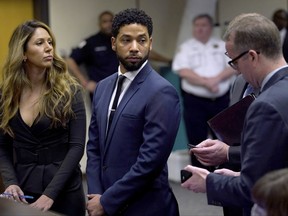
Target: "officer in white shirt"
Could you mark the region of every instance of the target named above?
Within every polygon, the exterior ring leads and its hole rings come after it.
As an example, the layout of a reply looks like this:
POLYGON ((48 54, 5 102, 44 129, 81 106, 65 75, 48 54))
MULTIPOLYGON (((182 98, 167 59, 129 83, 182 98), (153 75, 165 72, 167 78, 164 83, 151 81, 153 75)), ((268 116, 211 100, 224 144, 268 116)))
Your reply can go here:
MULTIPOLYGON (((229 91, 231 83, 231 78, 236 73, 227 63, 229 59, 225 54, 225 45, 223 41, 212 37, 213 27, 213 20, 209 14, 202 14, 195 17, 192 22, 193 26, 193 38, 181 44, 173 60, 172 68, 179 76, 181 80, 181 89, 183 94, 184 118, 188 140, 190 144, 196 145, 207 138, 208 134, 208 129, 207 120, 209 119, 228 106, 229 102, 229 91)), ((191 160, 193 166, 204 167, 196 158, 193 154, 191 160)))

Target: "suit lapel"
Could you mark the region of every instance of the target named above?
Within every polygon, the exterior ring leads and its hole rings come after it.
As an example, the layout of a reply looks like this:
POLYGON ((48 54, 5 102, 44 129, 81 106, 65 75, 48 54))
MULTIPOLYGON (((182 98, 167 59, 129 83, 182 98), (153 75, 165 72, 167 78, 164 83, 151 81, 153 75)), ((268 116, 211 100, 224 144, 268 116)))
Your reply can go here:
POLYGON ((120 116, 129 101, 135 94, 140 88, 145 79, 151 70, 151 67, 148 62, 144 67, 137 75, 134 79, 129 87, 126 92, 119 104, 114 115, 114 117, 110 127, 109 132, 107 135, 105 146, 105 151, 106 153, 107 148, 110 144, 111 138, 115 131, 115 126, 116 126, 120 116))
POLYGON ((108 121, 108 110, 110 102, 115 85, 117 81, 118 74, 116 72, 111 78, 107 84, 107 85, 104 91, 103 92, 103 103, 99 108, 99 112, 101 112, 101 120, 99 126, 100 128, 101 126, 100 131, 102 140, 101 144, 102 142, 106 147, 105 143, 106 139, 106 132, 108 121))
POLYGON ((242 99, 246 88, 248 84, 244 79, 242 75, 240 73, 236 79, 233 86, 232 91, 232 95, 231 99, 230 104, 231 105, 237 102, 242 99))
POLYGON ((263 88, 262 92, 264 91, 277 82, 282 79, 288 76, 288 68, 286 67, 281 69, 279 70, 281 71, 279 71, 272 76, 268 81, 263 88))

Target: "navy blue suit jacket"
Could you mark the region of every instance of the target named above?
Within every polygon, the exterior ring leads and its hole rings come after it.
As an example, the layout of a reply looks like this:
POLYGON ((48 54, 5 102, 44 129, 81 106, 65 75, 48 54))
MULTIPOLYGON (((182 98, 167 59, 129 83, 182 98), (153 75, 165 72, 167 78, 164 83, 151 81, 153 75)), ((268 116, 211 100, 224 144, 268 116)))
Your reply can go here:
POLYGON ((257 180, 265 174, 270 171, 286 167, 288 167, 288 114, 287 110, 288 104, 288 95, 286 90, 288 86, 288 69, 284 68, 272 76, 268 82, 264 87, 262 92, 250 106, 247 112, 244 125, 241 141, 241 173, 240 177, 225 176, 212 173, 208 175, 206 180, 208 204, 219 204, 225 206, 237 206, 244 207, 244 215, 250 215, 250 211, 253 204, 250 193, 251 189, 257 180))
POLYGON ((147 63, 134 79, 123 97, 115 113, 109 132, 106 138, 106 129, 108 113, 108 108, 115 83, 117 77, 116 73, 98 83, 94 96, 91 121, 89 131, 89 140, 87 146, 87 169, 88 193, 102 194, 100 201, 105 211, 109 215, 118 215, 122 213, 125 215, 162 215, 171 216, 178 215, 178 204, 169 186, 168 179, 168 173, 166 163, 173 147, 180 120, 180 107, 178 94, 172 85, 154 71, 148 63, 147 63))

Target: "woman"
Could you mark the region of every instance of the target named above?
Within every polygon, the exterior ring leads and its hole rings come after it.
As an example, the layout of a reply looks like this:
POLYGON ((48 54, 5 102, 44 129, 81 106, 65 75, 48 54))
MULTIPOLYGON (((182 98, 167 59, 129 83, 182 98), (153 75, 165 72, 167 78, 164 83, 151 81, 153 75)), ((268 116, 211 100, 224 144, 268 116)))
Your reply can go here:
POLYGON ((5 186, 5 194, 11 194, 10 198, 26 203, 27 201, 34 207, 44 211, 51 210, 68 215, 85 215, 85 199, 83 191, 79 162, 83 154, 86 130, 86 115, 81 91, 77 82, 68 72, 65 62, 56 54, 55 39, 49 27, 43 23, 36 21, 27 21, 16 28, 10 40, 8 57, 4 65, 2 82, 0 86, 1 95, 0 102, 0 170, 5 186), (24 199, 23 194, 33 196, 33 200, 24 199))
POLYGON ((254 203, 255 203, 253 207, 251 212, 251 216, 287 216, 288 214, 288 168, 284 168, 272 171, 267 173, 258 180, 253 187, 251 192, 254 203))

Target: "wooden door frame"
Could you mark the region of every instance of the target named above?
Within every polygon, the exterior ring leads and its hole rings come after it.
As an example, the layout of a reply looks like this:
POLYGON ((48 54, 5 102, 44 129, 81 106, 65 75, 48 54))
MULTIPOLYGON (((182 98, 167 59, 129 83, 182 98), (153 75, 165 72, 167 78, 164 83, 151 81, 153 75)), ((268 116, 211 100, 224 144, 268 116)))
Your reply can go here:
POLYGON ((49 25, 49 5, 48 1, 50 0, 33 0, 33 8, 34 18, 45 23, 45 24, 49 25))

